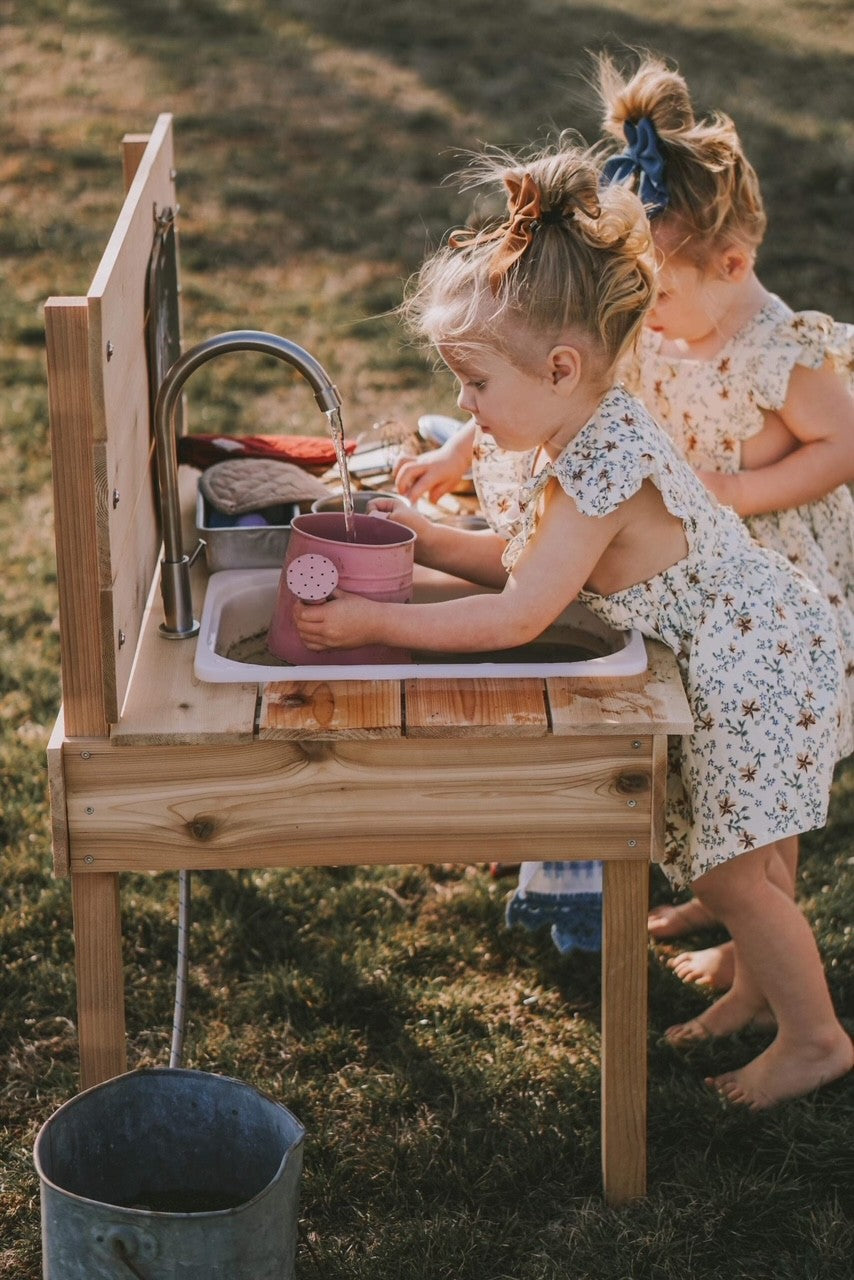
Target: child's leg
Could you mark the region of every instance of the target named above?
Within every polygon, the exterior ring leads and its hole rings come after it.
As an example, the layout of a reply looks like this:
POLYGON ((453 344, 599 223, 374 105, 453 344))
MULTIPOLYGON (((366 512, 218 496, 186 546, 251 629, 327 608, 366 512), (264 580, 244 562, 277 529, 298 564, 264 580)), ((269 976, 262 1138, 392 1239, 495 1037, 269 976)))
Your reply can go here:
MULTIPOLYGON (((835 1015, 817 947, 808 923, 790 894, 772 880, 773 845, 735 857, 705 873, 693 887, 707 909, 726 924, 735 943, 736 965, 733 987, 700 1020, 712 1035, 744 1025, 767 1002, 777 1022, 777 1035, 770 1047, 743 1068, 708 1081, 728 1099, 758 1110, 788 1098, 800 1096, 846 1073, 854 1064, 854 1046, 835 1015)), ((673 1029, 670 1037, 678 1043, 677 1029, 673 1029)))
MULTIPOLYGON (((735 968, 734 948, 730 941, 713 947, 680 953, 667 962, 667 966, 683 981, 722 991, 726 990, 732 985, 735 968)), ((799 837, 793 836, 777 842, 777 852, 769 869, 769 877, 794 898, 799 852, 799 837)), ((684 906, 689 907, 693 902, 703 911, 695 897, 684 906)))
MULTIPOLYGON (((717 923, 695 896, 686 902, 677 904, 663 904, 651 909, 648 916, 648 928, 652 937, 658 941, 681 936, 698 929, 710 928, 717 923)), ((779 841, 777 846, 781 858, 791 875, 793 895, 798 859, 798 836, 792 836, 779 841)), ((685 980, 698 981, 697 977, 685 980)))

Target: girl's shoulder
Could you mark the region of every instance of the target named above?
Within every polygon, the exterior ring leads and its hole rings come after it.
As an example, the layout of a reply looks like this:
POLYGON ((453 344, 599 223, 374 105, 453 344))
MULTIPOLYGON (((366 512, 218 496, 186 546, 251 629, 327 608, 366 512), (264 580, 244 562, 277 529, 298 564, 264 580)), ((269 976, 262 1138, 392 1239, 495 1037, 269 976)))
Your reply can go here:
POLYGON ((616 386, 605 396, 594 415, 556 459, 549 469, 584 514, 602 515, 614 509, 634 494, 648 477, 674 476, 683 466, 672 443, 641 402, 622 386, 616 386))
POLYGON ((792 370, 798 365, 817 370, 828 364, 854 389, 854 325, 836 321, 824 313, 813 310, 794 312, 779 299, 775 298, 757 317, 757 322, 745 335, 752 399, 760 410, 780 410, 785 402, 792 370))

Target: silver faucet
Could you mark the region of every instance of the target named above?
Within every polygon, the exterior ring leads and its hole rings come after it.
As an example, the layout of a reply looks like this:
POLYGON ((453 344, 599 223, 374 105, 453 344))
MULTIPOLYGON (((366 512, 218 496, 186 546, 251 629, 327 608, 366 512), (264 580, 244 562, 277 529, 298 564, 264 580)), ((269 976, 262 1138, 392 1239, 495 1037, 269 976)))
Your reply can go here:
POLYGON ((168 638, 187 638, 197 634, 200 625, 193 617, 189 568, 203 546, 201 541, 190 558, 183 553, 180 504, 178 488, 174 411, 184 384, 196 369, 218 355, 245 350, 252 350, 272 355, 294 366, 311 385, 320 409, 327 414, 335 413, 342 406, 339 393, 324 369, 312 355, 292 341, 271 333, 249 330, 236 330, 222 333, 197 344, 182 355, 168 370, 159 388, 154 409, 154 432, 164 549, 161 565, 161 589, 165 618, 160 627, 161 634, 168 638))

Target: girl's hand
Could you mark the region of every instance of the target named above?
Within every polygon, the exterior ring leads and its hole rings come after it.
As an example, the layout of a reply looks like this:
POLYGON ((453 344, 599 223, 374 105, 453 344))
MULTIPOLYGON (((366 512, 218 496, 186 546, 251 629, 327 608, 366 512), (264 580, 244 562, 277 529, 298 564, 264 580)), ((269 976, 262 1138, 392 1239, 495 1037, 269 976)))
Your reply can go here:
POLYGON ((470 468, 474 432, 471 426, 461 426, 460 430, 440 447, 414 458, 401 459, 395 468, 394 479, 400 493, 406 496, 413 502, 426 495, 431 502, 437 502, 440 497, 452 491, 470 468))
POLYGON ((329 600, 319 603, 306 603, 295 597, 293 603, 293 617, 302 642, 309 649, 315 651, 343 648, 354 648, 377 641, 377 614, 382 605, 359 595, 338 589, 329 600))
POLYGON ((414 531, 417 536, 415 551, 416 560, 420 560, 421 554, 429 552, 431 541, 435 539, 436 529, 435 523, 418 511, 406 501, 391 498, 374 498, 368 504, 368 514, 372 514, 377 518, 388 518, 414 531))
POLYGON ((390 497, 374 497, 368 501, 366 509, 367 514, 372 514, 380 518, 389 518, 399 523, 417 530, 417 526, 425 521, 425 517, 416 511, 408 501, 389 496, 390 497))
POLYGON ((394 480, 400 493, 408 497, 413 502, 426 495, 430 501, 435 503, 444 495, 452 491, 461 479, 466 469, 465 465, 461 465, 454 459, 443 455, 443 449, 436 449, 413 459, 404 459, 397 466, 394 473, 394 480))

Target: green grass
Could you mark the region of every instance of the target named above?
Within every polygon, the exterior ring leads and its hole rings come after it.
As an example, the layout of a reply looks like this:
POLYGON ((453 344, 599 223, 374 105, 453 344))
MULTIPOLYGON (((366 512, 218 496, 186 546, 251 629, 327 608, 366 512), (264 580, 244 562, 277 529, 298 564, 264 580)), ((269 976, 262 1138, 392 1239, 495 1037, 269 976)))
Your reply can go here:
MULTIPOLYGON (((732 112, 761 175, 771 222, 760 273, 789 302, 851 319, 848 226, 853 167, 849 88, 854 35, 842 1, 757 0, 738 6, 692 0, 587 5, 570 0, 362 0, 29 0, 0 0, 4 148, 0 157, 0 526, 5 554, 0 587, 0 838, 0 1277, 39 1277, 38 1185, 30 1155, 36 1130, 77 1087, 73 953, 68 883, 51 878, 44 750, 60 698, 42 306, 47 295, 85 293, 121 204, 120 136, 150 129, 159 111, 175 113, 185 341, 243 325, 285 333, 318 354, 344 393, 347 430, 453 405, 451 386, 405 345, 389 313, 428 245, 465 216, 465 204, 441 178, 478 141, 521 145, 555 125, 597 130, 583 87, 586 49, 644 44, 677 58, 703 104, 732 112)), ((560 958, 547 940, 503 927, 504 889, 476 869, 432 867, 204 874, 195 878, 187 1064, 248 1079, 287 1103, 308 1128, 298 1256, 299 1280, 771 1280, 843 1280, 854 1252, 854 1088, 849 1080, 761 1117, 726 1112, 702 1085, 703 1074, 742 1061, 763 1043, 756 1035, 679 1058, 659 1042, 664 1027, 704 1007, 650 953, 650 1196, 620 1213, 603 1207, 599 1193, 599 976, 595 958, 560 958)), ((168 1058, 177 911, 173 876, 122 879, 131 1064, 163 1064, 168 1058)), ((841 769, 826 831, 805 838, 801 898, 819 941, 837 1007, 851 1029, 854 1010, 852 949, 854 769, 841 769)), ((262 360, 218 362, 193 380, 193 421, 197 430, 317 430, 312 399, 262 360)))

